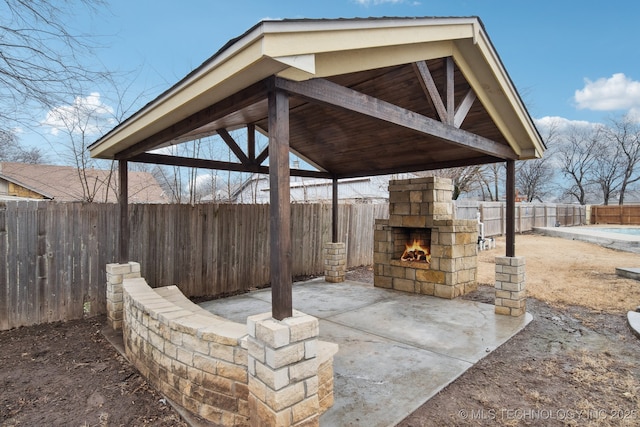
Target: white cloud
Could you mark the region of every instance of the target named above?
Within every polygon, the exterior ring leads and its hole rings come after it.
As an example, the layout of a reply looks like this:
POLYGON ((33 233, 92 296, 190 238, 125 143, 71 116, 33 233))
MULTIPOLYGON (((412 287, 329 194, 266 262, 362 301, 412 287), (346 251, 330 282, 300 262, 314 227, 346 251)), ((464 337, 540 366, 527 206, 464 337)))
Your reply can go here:
POLYGON ((585 84, 584 88, 575 92, 575 100, 579 109, 586 109, 602 111, 623 110, 628 110, 634 108, 640 108, 640 82, 631 79, 627 77, 622 73, 617 73, 608 78, 601 78, 595 81, 585 79, 585 84))
POLYGON ((61 131, 74 134, 83 133, 86 135, 97 135, 104 132, 116 124, 113 108, 103 103, 100 99, 100 93, 94 92, 86 97, 76 97, 73 104, 56 107, 50 110, 42 124, 50 127, 50 132, 54 135, 58 135, 61 131))
POLYGON ((579 120, 572 120, 557 116, 546 116, 538 119, 534 119, 535 124, 539 131, 543 134, 547 133, 551 129, 558 132, 562 132, 570 129, 591 128, 601 126, 601 124, 597 123, 579 120))

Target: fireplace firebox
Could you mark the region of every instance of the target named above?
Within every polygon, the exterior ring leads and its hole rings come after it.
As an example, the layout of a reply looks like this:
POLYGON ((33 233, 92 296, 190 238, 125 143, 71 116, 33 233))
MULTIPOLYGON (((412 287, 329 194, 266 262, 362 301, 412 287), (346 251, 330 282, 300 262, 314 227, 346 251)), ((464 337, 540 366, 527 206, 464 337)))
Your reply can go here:
POLYGON ((477 221, 453 219, 452 185, 449 179, 433 177, 391 181, 389 185, 389 220, 376 220, 374 238, 374 286, 447 298, 454 298, 477 288, 477 221))

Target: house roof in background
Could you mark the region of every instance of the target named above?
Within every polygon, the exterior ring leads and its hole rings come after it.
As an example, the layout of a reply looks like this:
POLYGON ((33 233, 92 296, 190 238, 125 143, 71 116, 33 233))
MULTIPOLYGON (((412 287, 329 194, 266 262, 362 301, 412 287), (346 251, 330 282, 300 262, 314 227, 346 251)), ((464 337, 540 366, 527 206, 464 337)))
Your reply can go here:
MULTIPOLYGON (((90 198, 96 202, 117 202, 118 189, 117 184, 117 171, 90 169, 80 171, 74 167, 53 165, 0 162, 0 178, 21 186, 55 201, 69 202, 74 201, 86 201, 90 198), (86 177, 87 189, 83 190, 83 185, 80 176, 80 172, 86 177)), ((129 202, 134 203, 164 203, 168 201, 162 189, 153 175, 147 172, 139 172, 129 171, 129 202)))
MULTIPOLYGON (((267 96, 274 89, 289 93, 289 141, 291 150, 329 177, 343 178, 434 169, 515 159, 541 158, 545 146, 478 17, 418 18, 395 18, 263 21, 226 45, 202 65, 89 147, 93 157, 152 162, 162 159, 146 153, 159 148, 251 125, 266 135, 269 131, 267 96)), ((240 165, 250 172, 264 172, 260 167, 265 157, 248 155, 239 155, 240 165)), ((197 164, 181 159, 167 160, 163 160, 192 166, 197 164)))

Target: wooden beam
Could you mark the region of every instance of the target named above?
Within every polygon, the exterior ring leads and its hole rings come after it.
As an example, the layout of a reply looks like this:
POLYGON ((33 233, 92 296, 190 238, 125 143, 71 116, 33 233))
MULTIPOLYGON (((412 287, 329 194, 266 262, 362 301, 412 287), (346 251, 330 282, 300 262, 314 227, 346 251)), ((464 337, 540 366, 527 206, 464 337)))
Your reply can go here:
POLYGON ((337 175, 339 179, 366 177, 371 176, 378 176, 382 175, 435 170, 466 166, 504 162, 504 159, 490 156, 479 156, 477 157, 464 159, 436 162, 432 162, 427 164, 413 165, 409 165, 401 167, 385 169, 377 169, 374 171, 369 170, 361 171, 352 171, 348 173, 337 175))
POLYGON ((454 125, 455 105, 455 92, 454 69, 454 62, 452 57, 445 58, 446 80, 445 86, 446 86, 447 115, 446 120, 446 124, 450 125, 454 125))
POLYGON ((515 257, 515 198, 516 194, 515 187, 515 161, 509 159, 506 163, 507 168, 506 177, 506 215, 505 213, 506 221, 506 257, 515 257))
POLYGON ((242 164, 246 165, 250 164, 249 158, 247 156, 238 145, 234 139, 229 133, 226 129, 222 128, 216 131, 218 134, 224 141, 230 149, 242 164))
POLYGON ((338 179, 333 177, 332 184, 332 243, 338 243, 338 208, 339 210, 338 201, 338 179))
POLYGON ((290 201, 289 148, 289 102, 288 95, 284 92, 277 89, 269 93, 268 102, 270 189, 270 273, 272 297, 272 317, 279 321, 292 316, 292 286, 291 265, 292 261, 291 246, 290 201))
POLYGON ((259 165, 268 157, 269 153, 269 146, 267 146, 258 156, 255 163, 259 165))
POLYGON ((517 155, 510 147, 469 132, 445 124, 438 121, 373 97, 339 85, 324 79, 314 79, 298 82, 280 78, 276 78, 275 85, 293 95, 299 96, 310 101, 354 112, 426 135, 440 139, 444 142, 503 159, 516 159, 517 155))
POLYGON ((453 125, 459 129, 471 108, 476 98, 476 94, 471 87, 458 107, 455 112, 453 125))
MULTIPOLYGON (((155 154, 149 153, 143 153, 129 160, 133 162, 164 165, 190 167, 204 169, 254 173, 269 174, 269 167, 256 164, 248 165, 213 160, 155 154)), ((294 169, 290 171, 290 175, 312 178, 330 179, 334 176, 327 172, 298 169, 294 169)))
POLYGON ((267 91, 267 82, 260 81, 218 102, 195 113, 184 119, 165 128, 146 138, 134 145, 116 154, 114 158, 127 160, 137 155, 153 149, 174 139, 234 112, 250 106, 261 101, 266 97, 267 91))
POLYGON ((414 67, 419 77, 419 81, 428 98, 430 99, 441 121, 446 123, 447 114, 447 110, 443 102, 432 75, 427 65, 426 61, 420 61, 415 63, 414 62, 414 67))
POLYGON ((130 233, 128 209, 128 165, 126 160, 120 160, 118 163, 119 187, 119 208, 120 213, 119 220, 120 235, 119 233, 118 257, 119 263, 125 263, 129 262, 129 247, 130 233))

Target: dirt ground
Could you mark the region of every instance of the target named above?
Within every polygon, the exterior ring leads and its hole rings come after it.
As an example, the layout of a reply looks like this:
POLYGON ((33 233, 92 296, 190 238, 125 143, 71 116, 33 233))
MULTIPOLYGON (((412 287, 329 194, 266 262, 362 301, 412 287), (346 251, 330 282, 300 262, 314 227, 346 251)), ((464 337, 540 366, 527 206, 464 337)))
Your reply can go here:
MULTIPOLYGON (((640 341, 630 331, 626 323, 626 312, 640 305, 640 283, 615 276, 615 266, 640 266, 640 255, 615 251, 587 243, 525 234, 516 238, 516 253, 527 258, 528 310, 535 319, 525 330, 485 358, 404 420, 399 426, 522 425, 550 426, 619 425, 640 425, 640 341)), ((184 426, 178 415, 167 404, 110 345, 101 334, 106 319, 99 317, 77 321, 51 324, 0 332, 0 426, 184 426)), ((497 249, 479 253, 479 289, 465 298, 493 303, 494 256, 504 254, 504 242, 499 239, 497 249)), ((347 279, 372 282, 372 268, 364 267, 348 272, 347 279)))

